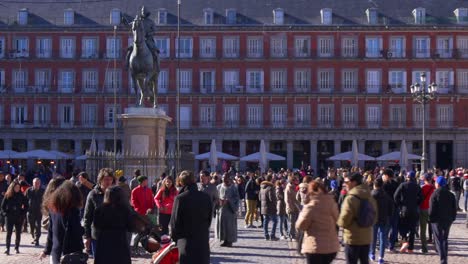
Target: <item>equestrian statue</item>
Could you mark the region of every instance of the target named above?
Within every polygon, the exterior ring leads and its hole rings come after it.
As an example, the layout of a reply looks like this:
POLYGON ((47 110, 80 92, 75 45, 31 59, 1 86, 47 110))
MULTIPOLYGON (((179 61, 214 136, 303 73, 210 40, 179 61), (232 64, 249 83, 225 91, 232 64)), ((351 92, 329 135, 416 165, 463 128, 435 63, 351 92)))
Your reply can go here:
POLYGON ((130 23, 133 36, 133 45, 128 48, 126 57, 125 66, 126 69, 130 70, 134 88, 137 95, 136 100, 136 106, 143 106, 144 104, 143 99, 149 100, 152 103, 154 108, 157 108, 157 91, 158 79, 160 71, 159 50, 156 46, 153 36, 156 26, 154 22, 149 18, 150 12, 143 6, 141 9, 141 13, 136 16, 134 20, 130 23))

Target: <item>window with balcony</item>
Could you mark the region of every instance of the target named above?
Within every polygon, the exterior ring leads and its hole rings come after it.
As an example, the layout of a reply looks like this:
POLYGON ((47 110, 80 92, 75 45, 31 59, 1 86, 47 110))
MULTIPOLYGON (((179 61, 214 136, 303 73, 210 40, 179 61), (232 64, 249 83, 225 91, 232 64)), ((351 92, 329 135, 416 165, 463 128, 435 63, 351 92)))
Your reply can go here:
POLYGON ((428 37, 415 37, 414 40, 414 52, 413 57, 418 58, 429 58, 430 56, 430 38, 428 37))
POLYGON ((74 20, 75 12, 71 9, 68 9, 64 10, 64 25, 72 25, 74 24, 74 20))
POLYGON ((239 56, 239 37, 229 36, 223 38, 223 56, 226 58, 238 58, 239 56))
POLYGON ((381 91, 381 70, 373 69, 368 69, 366 72, 366 89, 367 93, 380 93, 381 91))
POLYGON ((457 91, 461 93, 468 93, 468 69, 457 69, 457 91))
POLYGON ((167 93, 168 89, 168 82, 169 84, 168 78, 169 70, 167 69, 161 69, 158 78, 158 85, 157 90, 158 88, 158 93, 167 93))
POLYGON ((5 38, 0 36, 0 58, 4 58, 5 56, 5 38))
POLYGON ((68 58, 66 59, 74 58, 75 48, 75 40, 76 39, 67 37, 65 38, 61 38, 60 41, 60 57, 63 58, 68 58))
POLYGON ((468 58, 468 37, 464 36, 457 36, 457 57, 460 58, 468 58))
POLYGON ((179 41, 176 37, 176 57, 185 58, 192 58, 193 54, 193 41, 192 37, 181 37, 179 41), (180 44, 180 48, 179 50, 179 46, 180 44))
POLYGON ((201 70, 200 73, 200 92, 203 93, 214 93, 215 91, 215 71, 213 70, 201 70))
POLYGON ((16 104, 11 106, 11 126, 15 128, 20 128, 25 127, 25 126, 27 122, 27 105, 16 104))
POLYGON ((425 111, 425 114, 423 115, 423 110, 421 105, 419 104, 414 104, 413 107, 413 127, 420 128, 422 127, 423 117, 424 116, 425 121, 426 125, 429 123, 430 112, 429 109, 425 111))
POLYGON ((104 85, 105 87, 105 91, 110 93, 116 91, 120 91, 122 86, 122 74, 121 70, 117 69, 107 69, 105 75, 104 85))
POLYGON ((341 53, 342 51, 342 57, 347 58, 354 58, 358 56, 358 41, 356 37, 343 37, 342 40, 342 48, 341 53))
POLYGON ((61 93, 73 93, 74 89, 74 71, 72 70, 61 70, 59 71, 58 86, 58 91, 61 93))
POLYGON ((294 108, 294 123, 295 127, 310 127, 311 123, 310 105, 295 105, 294 108))
POLYGON ((389 74, 388 78, 389 82, 389 87, 393 93, 405 93, 407 88, 406 79, 406 71, 402 70, 390 70, 388 74, 389 74))
POLYGON ((271 50, 271 57, 278 58, 283 58, 287 56, 287 44, 286 37, 284 36, 275 36, 271 37, 271 44, 270 42, 271 50))
POLYGON ((326 104, 319 104, 317 113, 318 113, 317 119, 319 128, 331 128, 333 127, 334 117, 334 105, 326 104))
POLYGON ((287 91, 287 74, 286 69, 273 69, 271 72, 271 91, 273 92, 282 93, 287 91))
POLYGON ((118 118, 117 120, 117 115, 120 114, 121 110, 119 109, 121 109, 120 105, 106 105, 105 108, 105 118, 104 116, 105 121, 104 126, 107 128, 113 128, 114 126, 114 122, 119 122, 118 118))
POLYGON ((272 105, 271 108, 271 126, 274 128, 286 128, 287 124, 287 106, 285 105, 272 105))
POLYGON ((445 36, 443 37, 438 37, 437 40, 437 48, 434 55, 436 59, 437 58, 452 58, 453 52, 453 37, 449 36, 445 36))
POLYGON ((273 24, 278 25, 283 25, 284 23, 284 10, 281 8, 277 8, 273 10, 273 24))
POLYGON ((310 41, 310 37, 304 36, 296 36, 294 40, 295 57, 302 58, 309 57, 310 55, 310 51, 311 47, 310 46, 311 42, 310 41))
POLYGON ((382 56, 382 48, 383 50, 382 42, 382 38, 380 37, 366 37, 366 57, 369 58, 381 58, 382 56))
POLYGON ((52 42, 51 38, 39 38, 37 39, 36 50, 36 54, 37 58, 51 58, 52 52, 52 42))
POLYGON ((94 69, 86 69, 88 70, 83 70, 82 76, 83 80, 82 82, 83 84, 83 88, 82 86, 83 92, 88 92, 93 93, 91 92, 96 92, 98 88, 98 71, 94 69))
POLYGON ((318 75, 318 91, 321 92, 327 93, 333 91, 334 81, 334 73, 333 69, 320 69, 317 71, 318 75))
POLYGON ((14 92, 18 93, 22 93, 26 91, 27 81, 27 70, 23 69, 14 69, 12 73, 12 87, 14 92))
POLYGON ((11 54, 11 57, 14 58, 25 58, 29 57, 29 39, 26 37, 15 37, 13 43, 13 50, 11 54))
POLYGON ((200 108, 200 127, 203 128, 210 128, 215 127, 216 114, 214 105, 201 105, 200 108))
POLYGON ((242 93, 243 91, 243 86, 239 86, 239 71, 237 70, 225 70, 223 73, 223 84, 225 92, 230 93, 242 93))
POLYGON ((215 58, 216 56, 216 38, 214 37, 200 37, 200 57, 203 58, 215 58))
POLYGON ((192 70, 188 69, 182 69, 177 71, 179 76, 177 77, 179 80, 179 88, 181 93, 190 93, 192 90, 192 70))
POLYGON ((247 126, 250 128, 261 128, 263 125, 263 106, 261 105, 247 105, 247 126))
POLYGON ((35 105, 34 106, 34 119, 33 126, 36 127, 46 127, 50 125, 50 115, 51 117, 50 105, 46 104, 37 104, 35 105))
POLYGON ((110 17, 110 24, 113 25, 120 25, 121 23, 121 13, 120 9, 116 8, 115 8, 111 10, 110 17))
POLYGON ((91 59, 99 58, 98 57, 98 39, 95 37, 84 37, 82 40, 82 58, 91 59))
POLYGON ((83 104, 82 107, 82 125, 83 127, 92 128, 96 126, 97 124, 97 105, 95 104, 83 104))
POLYGON ((390 37, 390 48, 386 55, 388 59, 393 58, 403 58, 406 56, 405 45, 405 39, 404 37, 394 36, 392 37, 390 37))
POLYGON ((329 36, 325 36, 327 37, 318 37, 318 48, 317 53, 318 51, 318 57, 326 58, 329 57, 333 57, 334 52, 334 48, 333 41, 334 41, 333 37, 329 36))
POLYGON ((356 105, 343 105, 342 108, 342 124, 344 128, 357 128, 358 126, 358 106, 356 105))
POLYGON ((180 123, 180 128, 183 129, 190 129, 192 125, 192 112, 191 105, 181 105, 180 108, 179 113, 180 111, 180 119, 179 117, 180 123))
POLYGON ((358 88, 358 70, 356 69, 343 69, 342 72, 342 91, 346 93, 350 93, 357 92, 358 88))
POLYGON ((234 128, 239 127, 239 123, 240 119, 239 116, 240 114, 238 105, 224 105, 224 128, 234 128))
POLYGON ((65 104, 61 104, 59 105, 58 118, 59 126, 62 128, 73 128, 74 124, 74 107, 73 105, 65 104))
POLYGON ((254 93, 263 92, 264 84, 264 75, 262 70, 247 70, 246 73, 247 88, 247 92, 254 93))
POLYGON ((118 37, 107 37, 106 42, 106 58, 111 59, 116 59, 120 58, 121 54, 121 39, 118 37))
POLYGON ((389 127, 394 128, 406 128, 406 116, 405 105, 392 105, 391 104, 390 109, 389 127))
POLYGON ((368 105, 366 111, 366 119, 367 127, 370 128, 380 128, 381 122, 381 107, 379 106, 372 105, 368 105))
MULTIPOLYGON (((168 58, 170 55, 170 39, 167 37, 161 37, 157 36, 159 37, 154 37, 154 38, 156 45, 160 52, 159 54, 160 58, 168 58)), ((133 43, 133 40, 132 41, 133 43)))
POLYGON ((214 24, 214 12, 212 8, 205 8, 203 11, 204 24, 206 25, 210 25, 214 24))
POLYGON ((299 92, 306 92, 310 91, 311 87, 311 77, 310 70, 308 69, 295 69, 294 72, 294 86, 296 91, 299 92))
POLYGON ((255 36, 251 36, 247 37, 247 57, 250 58, 259 58, 263 57, 263 37, 255 36))
POLYGON ((159 8, 157 12, 157 24, 162 25, 166 25, 167 23, 167 13, 168 13, 166 9, 164 8, 159 8))
POLYGON ((453 125, 453 110, 452 105, 437 105, 437 124, 439 128, 451 128, 453 125))
POLYGON ((453 87, 454 85, 454 71, 450 69, 437 69, 436 72, 436 78, 435 83, 436 83, 438 87, 437 92, 440 93, 450 93, 454 91, 453 87))
POLYGON ((49 69, 36 69, 35 72, 35 81, 34 92, 38 93, 47 92, 49 91, 51 84, 51 70, 49 69))

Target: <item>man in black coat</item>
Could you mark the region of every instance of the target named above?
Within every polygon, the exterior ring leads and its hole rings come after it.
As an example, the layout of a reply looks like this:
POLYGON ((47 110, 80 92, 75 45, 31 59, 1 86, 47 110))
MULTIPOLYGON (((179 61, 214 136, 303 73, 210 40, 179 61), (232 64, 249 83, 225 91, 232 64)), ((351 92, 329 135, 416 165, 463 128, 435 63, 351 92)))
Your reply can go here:
POLYGON ((39 241, 41 233, 42 211, 41 212, 42 206, 42 202, 44 193, 44 189, 41 186, 41 182, 39 178, 33 178, 33 186, 26 191, 26 196, 28 200, 29 206, 27 216, 30 227, 31 234, 33 238, 33 242, 32 242, 35 246, 39 246, 39 241))
MULTIPOLYGON (((394 203, 394 208, 392 216, 390 217, 389 230, 388 230, 390 235, 388 243, 388 247, 390 251, 394 251, 394 246, 397 240, 398 236, 399 210, 394 203)), ((385 169, 382 174, 383 185, 382 189, 386 192, 389 197, 393 199, 394 195, 396 191, 400 184, 394 179, 394 173, 392 169, 385 169)))
POLYGON ((183 171, 179 176, 179 183, 183 186, 179 194, 175 199, 170 224, 170 230, 172 239, 176 241, 179 252, 179 264, 210 264, 210 258, 209 235, 209 229, 211 225, 213 211, 212 203, 209 195, 198 190, 193 173, 189 171, 183 171))
POLYGON ((446 179, 442 176, 438 176, 435 184, 437 188, 432 195, 430 200, 429 215, 429 221, 432 226, 433 234, 437 251, 440 257, 440 264, 445 264, 449 262, 447 260, 448 256, 448 238, 451 224, 455 221, 458 207, 456 203, 455 195, 446 188, 446 179))

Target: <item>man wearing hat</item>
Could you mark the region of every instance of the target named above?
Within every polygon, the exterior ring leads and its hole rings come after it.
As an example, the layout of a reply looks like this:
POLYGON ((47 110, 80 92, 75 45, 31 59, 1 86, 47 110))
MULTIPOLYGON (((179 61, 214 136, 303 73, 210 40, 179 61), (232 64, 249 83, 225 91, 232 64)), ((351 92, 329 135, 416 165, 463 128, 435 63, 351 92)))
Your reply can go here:
POLYGON ((136 179, 138 180, 139 184, 131 193, 131 203, 135 210, 135 211, 141 215, 145 215, 149 211, 147 210, 152 210, 155 206, 153 198, 151 189, 149 188, 148 187, 148 178, 145 176, 140 176, 136 179))
POLYGON ((434 239, 437 251, 440 257, 440 263, 444 264, 448 263, 448 241, 449 231, 452 223, 456 220, 457 208, 455 196, 448 190, 446 180, 443 176, 437 177, 435 185, 436 189, 430 199, 429 214, 429 221, 432 226, 434 239))

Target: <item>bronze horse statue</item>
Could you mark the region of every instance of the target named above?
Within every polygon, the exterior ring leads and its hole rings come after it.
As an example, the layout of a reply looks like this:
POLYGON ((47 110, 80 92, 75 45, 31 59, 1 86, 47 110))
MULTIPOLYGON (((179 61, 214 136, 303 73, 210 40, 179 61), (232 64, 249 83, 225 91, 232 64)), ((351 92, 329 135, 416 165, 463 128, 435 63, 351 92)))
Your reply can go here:
POLYGON ((153 59, 153 56, 145 41, 145 26, 143 22, 140 18, 136 18, 132 23, 133 43, 133 48, 129 60, 129 69, 131 73, 134 88, 137 96, 136 101, 136 106, 144 106, 143 100, 146 99, 152 102, 154 108, 157 108, 157 87, 160 70, 159 63, 159 58, 153 59))

